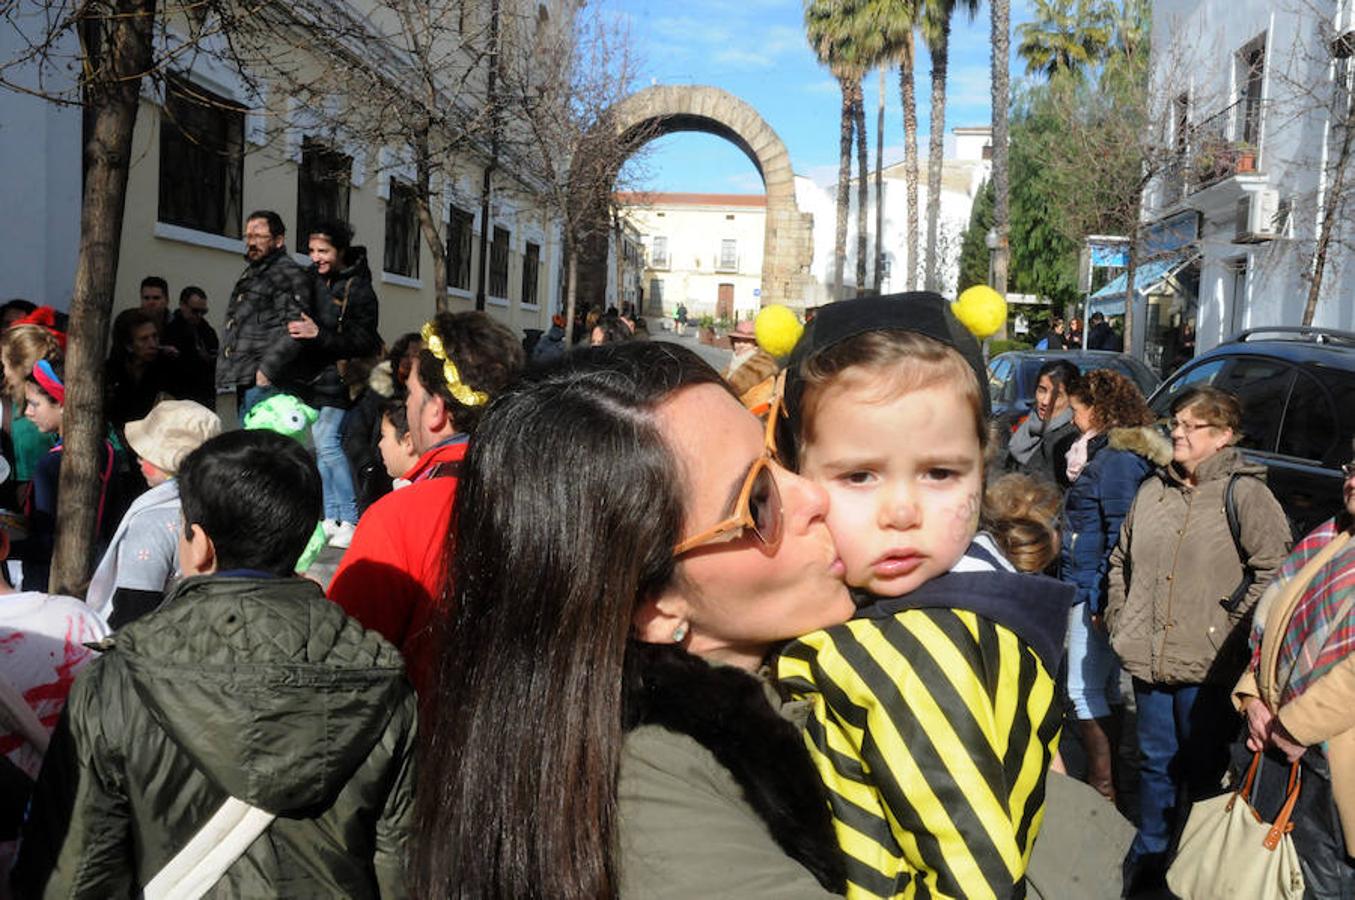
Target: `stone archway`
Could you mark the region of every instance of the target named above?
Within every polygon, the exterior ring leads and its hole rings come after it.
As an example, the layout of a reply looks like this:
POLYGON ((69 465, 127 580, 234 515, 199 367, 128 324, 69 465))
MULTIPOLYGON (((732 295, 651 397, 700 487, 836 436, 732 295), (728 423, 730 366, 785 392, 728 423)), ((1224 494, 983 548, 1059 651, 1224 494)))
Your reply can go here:
MULTIPOLYGON (((796 202, 793 170, 785 144, 753 107, 725 90, 708 86, 651 86, 631 95, 613 108, 612 125, 622 136, 634 136, 635 149, 660 136, 681 132, 704 132, 730 141, 746 155, 761 175, 767 195, 761 288, 763 305, 779 303, 802 309, 809 292, 813 251, 813 216, 800 212, 796 202)), ((583 292, 584 286, 605 285, 605 244, 599 261, 594 253, 585 253, 580 261, 580 297, 600 295, 583 292)))

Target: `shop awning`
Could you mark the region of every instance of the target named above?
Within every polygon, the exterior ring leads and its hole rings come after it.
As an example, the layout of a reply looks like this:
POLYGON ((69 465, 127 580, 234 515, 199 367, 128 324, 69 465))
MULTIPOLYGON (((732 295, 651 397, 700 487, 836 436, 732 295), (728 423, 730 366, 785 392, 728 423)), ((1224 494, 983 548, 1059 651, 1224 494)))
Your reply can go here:
MULTIPOLYGON (((1141 263, 1135 270, 1135 293, 1141 296, 1149 293, 1197 258, 1198 254, 1173 254, 1141 263)), ((1108 316, 1120 316, 1125 314, 1125 295, 1128 273, 1126 270, 1091 296, 1088 306, 1088 314, 1100 312, 1108 316)))

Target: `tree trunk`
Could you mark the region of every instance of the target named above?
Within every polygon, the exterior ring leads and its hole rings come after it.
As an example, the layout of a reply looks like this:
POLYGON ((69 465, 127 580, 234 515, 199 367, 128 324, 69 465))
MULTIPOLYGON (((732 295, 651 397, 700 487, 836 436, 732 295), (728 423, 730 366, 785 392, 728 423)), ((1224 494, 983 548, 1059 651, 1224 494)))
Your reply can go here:
MULTIPOLYGON (((1125 311, 1123 319, 1123 352, 1128 355, 1133 355, 1134 348, 1133 333, 1135 311, 1136 291, 1135 282, 1138 265, 1137 234, 1137 227, 1131 230, 1131 240, 1126 273, 1125 311)), ((1084 336, 1090 333, 1089 323, 1084 323, 1084 336)))
POLYGON ((81 238, 74 281, 65 371, 66 391, 63 420, 63 454, 60 469, 55 548, 51 565, 49 589, 55 593, 74 595, 84 593, 94 559, 96 523, 104 461, 103 367, 105 344, 114 298, 131 151, 142 74, 152 66, 151 39, 156 12, 156 0, 116 0, 105 32, 103 58, 84 90, 83 102, 95 111, 92 132, 84 149, 86 170, 81 219, 81 238))
POLYGON ((931 102, 928 175, 927 243, 926 252, 925 285, 928 291, 940 291, 940 267, 938 257, 939 223, 941 200, 945 123, 946 87, 948 64, 948 45, 950 25, 948 16, 942 23, 935 43, 930 49, 932 59, 931 76, 931 102))
POLYGON ((421 139, 415 138, 417 208, 421 232, 430 250, 433 264, 433 280, 435 291, 435 312, 447 309, 447 278, 446 249, 437 219, 433 212, 434 201, 431 183, 431 169, 426 136, 421 139))
POLYGON ((577 254, 570 249, 566 247, 567 265, 566 304, 565 311, 565 346, 567 350, 573 347, 577 286, 577 254))
POLYGON ((833 278, 833 300, 841 299, 845 264, 850 182, 851 156, 853 136, 852 111, 852 94, 850 82, 845 78, 839 78, 841 94, 840 151, 840 166, 836 202, 836 221, 833 278))
POLYGON ((917 140, 917 114, 914 69, 914 41, 910 30, 901 48, 900 65, 900 89, 904 123, 906 196, 907 210, 906 240, 907 290, 914 291, 918 288, 920 265, 919 222, 919 158, 917 140))
POLYGON ((875 262, 873 278, 873 288, 876 295, 882 293, 883 275, 883 155, 885 120, 886 68, 882 64, 878 71, 878 89, 875 188, 876 205, 874 250, 875 254, 875 262))
POLYGON ((1333 166, 1333 178, 1323 198, 1322 216, 1314 256, 1308 294, 1301 322, 1302 326, 1311 326, 1318 306, 1326 265, 1344 190, 1345 177, 1352 150, 1352 138, 1355 134, 1355 123, 1348 118, 1337 125, 1343 132, 1339 151, 1333 166))
POLYGON ((993 225, 997 236, 997 245, 994 257, 994 287, 1002 296, 1007 294, 1010 253, 1009 240, 1009 171, 1008 167, 1009 59, 1010 17, 1009 0, 991 0, 992 88, 992 174, 994 189, 993 225))
POLYGON ((857 221, 856 296, 863 296, 867 289, 868 222, 869 184, 869 156, 862 84, 862 80, 858 78, 855 83, 854 98, 854 119, 857 143, 858 182, 857 187, 857 221))

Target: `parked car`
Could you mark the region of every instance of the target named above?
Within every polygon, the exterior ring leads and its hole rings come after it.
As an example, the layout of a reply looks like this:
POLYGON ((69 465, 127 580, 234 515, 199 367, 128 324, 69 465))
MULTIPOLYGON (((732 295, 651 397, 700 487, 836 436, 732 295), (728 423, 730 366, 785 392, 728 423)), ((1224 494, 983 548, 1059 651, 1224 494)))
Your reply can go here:
POLYGON ((999 440, 1004 443, 1030 412, 1033 405, 1038 371, 1048 361, 1061 358, 1071 362, 1084 372, 1100 369, 1110 369, 1126 376, 1135 382, 1147 398, 1159 385, 1160 379, 1147 365, 1134 358, 1118 352, 1094 350, 1024 350, 1006 352, 994 357, 988 364, 990 392, 992 403, 992 419, 998 426, 999 440))
POLYGON ((1173 399, 1189 387, 1208 384, 1236 393, 1243 405, 1243 435, 1239 444, 1247 457, 1268 467, 1268 483, 1289 517, 1296 536, 1300 536, 1335 513, 1343 505, 1341 465, 1352 459, 1352 439, 1355 435, 1355 333, 1303 327, 1277 327, 1246 330, 1196 358, 1171 375, 1150 398, 1150 407, 1164 418, 1173 399))

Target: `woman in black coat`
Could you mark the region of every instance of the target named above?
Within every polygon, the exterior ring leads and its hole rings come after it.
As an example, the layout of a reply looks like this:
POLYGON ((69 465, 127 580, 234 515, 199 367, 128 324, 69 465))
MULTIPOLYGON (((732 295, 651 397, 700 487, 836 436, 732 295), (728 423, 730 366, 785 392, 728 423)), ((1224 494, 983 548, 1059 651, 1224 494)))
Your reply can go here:
POLYGON ((307 316, 289 324, 289 334, 303 344, 299 366, 307 375, 303 397, 320 411, 312 431, 323 486, 325 527, 333 546, 347 547, 358 517, 353 476, 342 447, 342 423, 351 399, 339 365, 348 360, 373 355, 380 349, 378 301, 373 289, 364 247, 352 245, 353 230, 346 222, 322 222, 309 234, 309 249, 314 271, 324 289, 313 320, 307 316))

